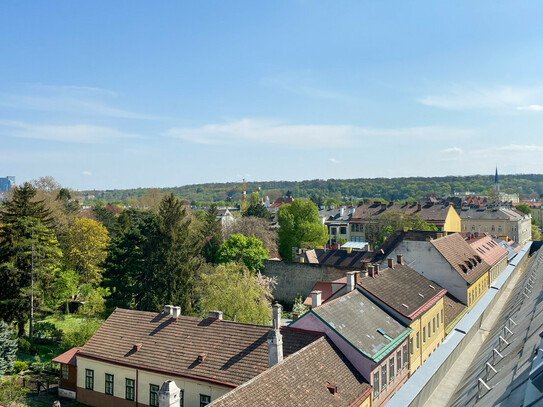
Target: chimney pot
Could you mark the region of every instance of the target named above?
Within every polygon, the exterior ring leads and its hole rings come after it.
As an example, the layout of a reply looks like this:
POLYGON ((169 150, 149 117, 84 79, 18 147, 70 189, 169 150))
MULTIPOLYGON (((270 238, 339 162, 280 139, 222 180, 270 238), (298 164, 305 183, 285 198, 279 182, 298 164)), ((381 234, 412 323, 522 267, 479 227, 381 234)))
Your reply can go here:
POLYGON ((357 282, 357 274, 360 272, 356 271, 351 271, 346 273, 347 287, 347 292, 350 292, 354 290, 356 286, 357 282))
POLYGON ((272 320, 274 330, 279 330, 281 325, 281 314, 282 306, 277 302, 276 301, 273 305, 273 322, 272 320))
POLYGON ((371 278, 375 278, 374 271, 374 266, 368 266, 368 273, 371 278))
POLYGON ((312 309, 313 308, 320 306, 322 302, 322 291, 318 290, 315 290, 311 292, 312 305, 312 309))
POLYGON ((392 258, 388 258, 388 268, 393 269, 394 269, 394 260, 392 258))
POLYGON ((163 313, 171 315, 173 312, 173 306, 171 305, 165 305, 163 311, 163 313))
POLYGON ((208 314, 208 316, 210 319, 214 319, 221 320, 223 319, 223 313, 222 311, 214 310, 210 310, 208 314))
POLYGON ((375 275, 379 275, 380 271, 380 267, 378 263, 375 263, 374 265, 374 269, 375 275))
POLYGON ((269 332, 267 337, 268 349, 268 364, 270 368, 283 360, 283 345, 282 336, 280 332, 281 304, 280 306, 277 302, 273 304, 273 329, 269 332))
POLYGON ((397 263, 401 265, 403 265, 403 255, 399 254, 397 256, 397 263))

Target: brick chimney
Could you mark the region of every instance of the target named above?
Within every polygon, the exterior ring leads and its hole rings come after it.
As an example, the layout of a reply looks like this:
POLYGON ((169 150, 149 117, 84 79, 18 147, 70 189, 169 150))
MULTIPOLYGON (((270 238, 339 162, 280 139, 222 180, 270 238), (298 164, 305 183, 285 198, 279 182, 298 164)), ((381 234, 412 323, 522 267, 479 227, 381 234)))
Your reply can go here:
POLYGON ((350 271, 346 273, 347 288, 347 292, 349 292, 353 291, 356 287, 359 271, 350 271))
POLYGON ((174 381, 169 381, 164 382, 158 392, 159 403, 159 407, 180 407, 180 390, 174 381))
POLYGON ((381 206, 381 210, 385 210, 387 209, 387 205, 386 203, 382 203, 381 206))
POLYGON ((374 278, 375 278, 374 271, 374 266, 368 266, 367 270, 368 270, 369 277, 374 278))
POLYGON ((397 263, 401 265, 405 264, 403 262, 403 255, 399 254, 397 256, 397 263))
POLYGON ((221 320, 223 319, 223 313, 222 311, 214 310, 210 310, 208 313, 208 318, 212 319, 221 320))
POLYGON ((374 263, 374 272, 377 277, 380 273, 380 265, 378 263, 374 263))
POLYGON ((322 295, 322 291, 318 290, 315 290, 311 292, 312 305, 312 309, 321 305, 322 298, 321 295, 322 295))
POLYGON ((394 260, 392 258, 388 258, 388 268, 393 269, 394 269, 394 260))
POLYGON ((268 364, 270 368, 283 360, 283 345, 282 336, 280 332, 281 309, 281 305, 276 302, 273 306, 273 329, 269 332, 267 337, 268 349, 268 364))
POLYGON ((422 205, 423 204, 419 203, 417 205, 417 211, 421 211, 422 207, 422 205))

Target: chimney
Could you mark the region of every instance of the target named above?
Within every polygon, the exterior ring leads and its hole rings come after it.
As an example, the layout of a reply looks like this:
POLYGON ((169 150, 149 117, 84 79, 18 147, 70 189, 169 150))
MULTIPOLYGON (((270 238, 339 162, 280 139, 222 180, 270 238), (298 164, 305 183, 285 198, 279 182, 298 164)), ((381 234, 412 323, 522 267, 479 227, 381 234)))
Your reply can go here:
POLYGON ((378 263, 374 263, 374 269, 375 275, 377 275, 378 276, 380 272, 380 267, 378 263))
POLYGON ((172 318, 175 319, 179 318, 181 314, 181 307, 179 306, 173 306, 172 309, 172 318))
POLYGON ((392 258, 388 258, 388 268, 393 269, 394 269, 394 260, 392 258))
POLYGON ((403 262, 403 255, 399 254, 397 256, 397 263, 401 265, 405 264, 403 262))
POLYGON ((355 212, 355 207, 351 207, 349 213, 350 211, 350 213, 352 216, 355 212))
POLYGON ((357 278, 357 273, 360 273, 356 271, 351 271, 346 273, 347 286, 347 292, 351 292, 352 291, 356 288, 357 278))
POLYGON ((273 329, 269 332, 267 337, 268 349, 268 366, 271 367, 275 365, 283 360, 283 345, 282 336, 280 331, 281 305, 276 302, 273 306, 273 329))
POLYGON ((420 211, 421 211, 422 207, 422 206, 419 202, 417 205, 417 210, 420 211))
POLYGON ((343 207, 341 207, 340 210, 340 217, 343 217, 344 216, 344 212, 345 208, 343 207))
POLYGON ((173 314, 173 306, 171 305, 165 305, 163 311, 163 313, 169 315, 173 314))
POLYGON ((180 407, 180 390, 177 386, 175 382, 170 380, 163 383, 158 393, 159 403, 159 407, 180 407))
POLYGON ((222 311, 214 310, 210 310, 208 313, 208 318, 212 319, 221 320, 223 319, 223 313, 222 311))
POLYGON ((363 269, 368 270, 369 265, 370 267, 370 262, 368 261, 364 261, 362 262, 363 266, 363 269))
POLYGON ((394 202, 393 201, 389 201, 388 207, 389 205, 389 207, 393 206, 394 202))
POLYGON ((312 309, 321 305, 322 298, 321 300, 322 291, 318 290, 316 290, 311 292, 312 305, 312 309))
POLYGON ((374 267, 372 266, 368 266, 367 270, 368 270, 369 277, 374 278, 375 278, 374 271, 374 267))
POLYGON ((387 205, 386 203, 382 203, 381 206, 381 210, 385 210, 387 209, 387 205))

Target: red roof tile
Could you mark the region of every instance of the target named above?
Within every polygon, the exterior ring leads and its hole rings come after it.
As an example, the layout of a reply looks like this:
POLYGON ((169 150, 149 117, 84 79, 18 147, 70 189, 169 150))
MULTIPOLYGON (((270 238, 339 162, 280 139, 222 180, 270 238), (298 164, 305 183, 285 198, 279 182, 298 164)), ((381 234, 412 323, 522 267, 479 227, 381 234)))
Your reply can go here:
POLYGON ((82 347, 75 347, 52 359, 52 362, 71 365, 76 367, 76 355, 82 347))

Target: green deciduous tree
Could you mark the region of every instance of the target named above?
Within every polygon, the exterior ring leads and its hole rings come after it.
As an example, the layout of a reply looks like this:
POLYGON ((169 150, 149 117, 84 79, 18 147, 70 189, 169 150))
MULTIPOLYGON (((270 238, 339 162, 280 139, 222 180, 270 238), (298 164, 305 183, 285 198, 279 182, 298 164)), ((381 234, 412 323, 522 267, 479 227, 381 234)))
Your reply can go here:
POLYGON ((13 332, 9 329, 7 325, 4 321, 0 320, 0 377, 7 371, 11 369, 16 360, 17 344, 17 340, 13 336, 13 332))
POLYGON ((541 233, 536 225, 531 225, 531 240, 533 241, 537 241, 541 240, 541 233))
POLYGON ((74 220, 73 224, 69 227, 66 241, 65 258, 68 267, 77 271, 80 275, 80 284, 96 284, 101 281, 103 268, 100 266, 106 257, 110 240, 107 229, 100 223, 91 219, 85 218, 74 220))
POLYGON ((268 251, 262 247, 262 242, 253 236, 247 237, 241 234, 234 234, 221 245, 217 253, 217 263, 243 262, 250 271, 263 270, 263 260, 267 259, 268 251))
POLYGON ((327 242, 329 237, 326 227, 320 222, 317 208, 313 202, 297 199, 291 204, 281 205, 278 213, 279 229, 279 251, 283 259, 288 260, 292 260, 292 247, 298 247, 315 248, 327 242))
POLYGON ((202 274, 202 306, 205 311, 214 310, 222 310, 224 319, 240 322, 260 324, 269 324, 271 309, 271 291, 274 283, 258 281, 263 277, 248 270, 243 264, 235 263, 227 263, 212 267, 202 274))
POLYGON ((405 214, 400 211, 388 211, 378 217, 366 225, 366 230, 365 237, 367 241, 373 245, 381 245, 385 239, 395 231, 404 229, 405 228, 422 231, 437 231, 437 227, 433 224, 425 222, 418 214, 405 214))
POLYGON ((516 209, 524 213, 525 214, 531 214, 532 210, 531 209, 528 205, 524 204, 518 204, 520 205, 516 205, 515 208, 516 209))
POLYGON ((278 257, 278 248, 277 243, 278 237, 276 229, 271 227, 269 222, 265 219, 251 216, 248 217, 242 217, 227 225, 223 230, 223 232, 226 240, 233 234, 241 234, 247 237, 253 236, 262 242, 262 247, 268 251, 268 257, 278 257))

